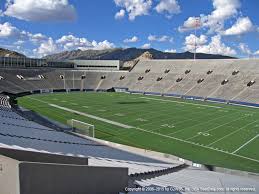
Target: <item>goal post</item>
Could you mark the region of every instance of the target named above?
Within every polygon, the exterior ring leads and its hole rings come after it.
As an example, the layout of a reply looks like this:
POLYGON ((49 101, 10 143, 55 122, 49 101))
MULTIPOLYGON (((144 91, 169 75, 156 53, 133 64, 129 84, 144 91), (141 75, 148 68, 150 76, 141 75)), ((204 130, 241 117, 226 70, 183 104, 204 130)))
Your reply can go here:
POLYGON ((86 135, 90 137, 95 137, 95 126, 91 124, 84 122, 74 119, 71 119, 67 121, 67 124, 72 127, 73 130, 84 135, 86 135))

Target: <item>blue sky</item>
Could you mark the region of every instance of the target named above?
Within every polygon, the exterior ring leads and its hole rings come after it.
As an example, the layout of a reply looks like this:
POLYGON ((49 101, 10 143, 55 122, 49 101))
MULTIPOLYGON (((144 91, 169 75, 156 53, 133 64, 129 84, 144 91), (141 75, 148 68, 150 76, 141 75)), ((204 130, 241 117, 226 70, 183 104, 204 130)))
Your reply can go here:
POLYGON ((81 49, 81 50, 92 49, 99 49, 119 47, 125 48, 130 47, 149 48, 153 48, 164 51, 175 52, 194 51, 196 44, 197 52, 201 52, 215 54, 225 54, 240 57, 258 57, 259 53, 259 15, 258 10, 259 4, 259 0, 133 0, 32 0, 0 0, 0 47, 8 48, 14 50, 24 53, 28 56, 41 57, 45 55, 68 50, 81 49), (197 36, 194 35, 195 25, 197 29, 197 36))

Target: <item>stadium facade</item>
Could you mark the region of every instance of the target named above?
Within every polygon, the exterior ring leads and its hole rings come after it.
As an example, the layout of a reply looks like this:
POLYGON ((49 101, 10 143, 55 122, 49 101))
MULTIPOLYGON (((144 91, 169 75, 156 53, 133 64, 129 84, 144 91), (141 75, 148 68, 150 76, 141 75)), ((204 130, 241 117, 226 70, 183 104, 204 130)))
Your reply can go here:
POLYGON ((11 68, 62 68, 88 70, 119 70, 122 64, 120 61, 116 60, 73 60, 57 61, 44 59, 28 58, 18 58, 4 57, 0 57, 0 67, 11 68))

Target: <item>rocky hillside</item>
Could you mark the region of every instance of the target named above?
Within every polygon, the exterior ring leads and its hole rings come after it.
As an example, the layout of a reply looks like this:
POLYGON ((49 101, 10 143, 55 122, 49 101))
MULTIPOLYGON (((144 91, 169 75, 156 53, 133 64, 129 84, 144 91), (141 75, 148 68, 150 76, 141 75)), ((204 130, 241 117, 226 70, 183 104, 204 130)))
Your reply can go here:
MULTIPOLYGON (((68 51, 52 55, 47 56, 44 58, 55 60, 77 59, 96 60, 100 59, 101 60, 115 60, 128 61, 136 59, 144 55, 148 53, 148 55, 152 56, 153 59, 193 59, 193 53, 188 52, 180 53, 168 53, 153 49, 147 49, 129 48, 125 49, 119 48, 114 48, 116 49, 96 50, 88 50, 84 51, 80 50, 68 51)), ((231 58, 233 57, 218 55, 213 55, 209 54, 197 53, 197 59, 226 59, 231 58)))
POLYGON ((137 58, 135 59, 138 60, 149 60, 153 59, 153 55, 147 51, 145 52, 137 58))
POLYGON ((22 58, 26 57, 26 56, 17 52, 6 49, 0 48, 0 57, 14 57, 21 58, 22 56, 22 58))

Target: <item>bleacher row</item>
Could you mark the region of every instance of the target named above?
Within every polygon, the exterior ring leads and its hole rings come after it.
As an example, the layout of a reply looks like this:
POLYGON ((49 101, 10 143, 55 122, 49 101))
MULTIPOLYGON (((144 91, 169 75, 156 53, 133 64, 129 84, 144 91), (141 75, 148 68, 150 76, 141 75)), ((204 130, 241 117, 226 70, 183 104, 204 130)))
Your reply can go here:
POLYGON ((3 79, 0 80, 0 92, 3 91, 11 93, 16 93, 39 90, 71 89, 86 90, 106 90, 113 87, 127 88, 133 92, 173 95, 178 96, 197 97, 239 102, 259 103, 259 60, 252 59, 250 60, 199 60, 195 61, 185 60, 154 60, 140 61, 131 72, 107 72, 81 71, 53 69, 39 70, 41 69, 1 69, 0 75, 3 79))
POLYGON ((10 108, 10 104, 9 103, 8 98, 9 97, 5 96, 0 95, 0 107, 5 108, 10 108))
MULTIPOLYGON (((221 173, 208 171, 192 168, 188 168, 176 172, 144 180, 136 180, 134 183, 141 187, 149 187, 150 185, 158 187, 165 187, 169 188, 173 186, 176 191, 179 190, 179 192, 174 193, 191 193, 195 194, 200 193, 215 193, 219 194, 234 193, 249 193, 249 191, 237 192, 237 190, 229 191, 220 191, 220 187, 221 188, 233 188, 231 189, 238 188, 255 188, 257 194, 258 180, 249 179, 249 182, 247 182, 248 179, 244 177, 221 173)), ((250 193, 254 193, 251 190, 250 193)))

